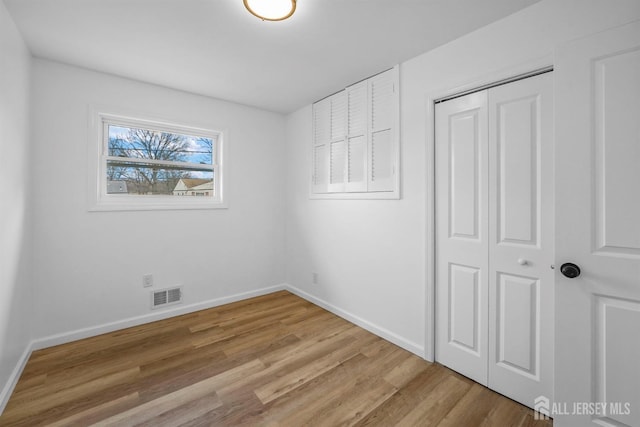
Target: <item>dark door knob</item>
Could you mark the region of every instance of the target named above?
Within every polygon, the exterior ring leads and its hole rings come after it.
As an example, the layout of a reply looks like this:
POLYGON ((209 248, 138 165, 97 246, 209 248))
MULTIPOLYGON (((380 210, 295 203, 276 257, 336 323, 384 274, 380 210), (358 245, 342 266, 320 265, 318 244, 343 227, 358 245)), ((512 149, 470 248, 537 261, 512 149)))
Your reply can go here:
POLYGON ((568 278, 575 278, 579 276, 581 272, 580 268, 575 264, 571 263, 564 263, 563 265, 562 263, 560 270, 563 275, 568 278))

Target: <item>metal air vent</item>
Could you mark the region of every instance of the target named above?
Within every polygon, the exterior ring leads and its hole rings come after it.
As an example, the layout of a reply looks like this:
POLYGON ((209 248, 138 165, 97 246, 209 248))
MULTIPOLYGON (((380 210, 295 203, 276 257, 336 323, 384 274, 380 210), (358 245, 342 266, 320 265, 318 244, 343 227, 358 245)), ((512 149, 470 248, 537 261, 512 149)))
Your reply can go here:
POLYGON ((151 292, 151 308, 154 309, 163 306, 177 304, 182 302, 182 291, 181 287, 177 287, 173 288, 165 289, 151 292))

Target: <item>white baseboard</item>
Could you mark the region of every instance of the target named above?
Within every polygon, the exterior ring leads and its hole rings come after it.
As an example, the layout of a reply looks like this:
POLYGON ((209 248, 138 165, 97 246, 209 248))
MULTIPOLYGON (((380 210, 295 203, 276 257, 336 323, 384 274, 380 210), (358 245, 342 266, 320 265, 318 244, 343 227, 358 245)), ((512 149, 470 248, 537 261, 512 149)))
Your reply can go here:
POLYGON ((33 350, 32 346, 33 342, 30 342, 26 347, 23 353, 19 359, 7 382, 4 387, 0 393, 0 414, 1 416, 17 383, 28 361, 33 350))
POLYGON ((284 288, 289 291, 308 301, 313 303, 331 312, 336 315, 345 319, 367 330, 372 333, 385 339, 424 359, 424 347, 418 344, 408 340, 388 330, 348 312, 338 307, 312 295, 296 287, 285 283, 284 288))
POLYGON ((174 306, 173 308, 161 311, 157 311, 139 316, 104 324, 36 339, 32 343, 32 349, 37 350, 115 331, 181 315, 230 303, 271 293, 285 289, 285 284, 280 284, 273 286, 259 289, 224 297, 217 298, 184 306, 174 306))

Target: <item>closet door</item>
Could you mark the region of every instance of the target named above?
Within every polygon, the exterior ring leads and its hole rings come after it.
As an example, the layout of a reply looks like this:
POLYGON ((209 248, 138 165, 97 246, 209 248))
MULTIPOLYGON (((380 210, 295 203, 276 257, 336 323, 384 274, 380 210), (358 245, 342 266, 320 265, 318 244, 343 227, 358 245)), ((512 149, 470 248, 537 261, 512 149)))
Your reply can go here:
POLYGON ((532 406, 538 396, 553 397, 553 269, 553 214, 552 75, 547 73, 440 103, 436 109, 436 360, 470 378, 528 406, 532 406))
POLYGON ((445 365, 482 384, 487 385, 488 351, 488 223, 488 194, 487 97, 486 92, 479 92, 436 105, 436 201, 437 210, 436 255, 436 360, 445 365))
POLYGON ((492 88, 488 92, 489 126, 489 364, 488 382, 489 387, 530 407, 540 394, 553 399, 553 329, 554 297, 552 264, 554 260, 552 128, 553 118, 553 77, 551 72, 492 88))

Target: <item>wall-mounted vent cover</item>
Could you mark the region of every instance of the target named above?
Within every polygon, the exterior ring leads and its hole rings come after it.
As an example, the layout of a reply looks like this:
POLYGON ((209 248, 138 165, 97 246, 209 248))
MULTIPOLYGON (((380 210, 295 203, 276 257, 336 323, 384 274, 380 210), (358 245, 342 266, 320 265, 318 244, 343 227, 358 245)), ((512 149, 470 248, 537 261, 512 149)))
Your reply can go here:
POLYGON ((173 288, 155 291, 151 292, 151 308, 154 309, 163 306, 177 304, 182 302, 182 292, 181 287, 173 288))

